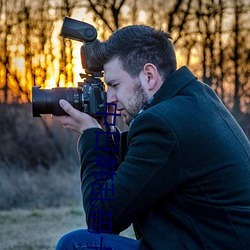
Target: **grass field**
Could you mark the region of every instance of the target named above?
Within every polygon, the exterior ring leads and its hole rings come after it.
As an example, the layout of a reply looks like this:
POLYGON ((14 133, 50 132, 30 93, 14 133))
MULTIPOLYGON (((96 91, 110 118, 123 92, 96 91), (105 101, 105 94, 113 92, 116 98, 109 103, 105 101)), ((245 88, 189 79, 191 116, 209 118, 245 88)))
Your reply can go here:
MULTIPOLYGON (((65 208, 51 208, 40 210, 26 210, 20 209, 9 211, 0 211, 0 250, 48 250, 55 249, 55 246, 60 236, 72 230, 79 228, 86 228, 85 219, 82 208, 80 207, 72 208, 69 207, 65 208)), ((131 227, 120 234, 134 239, 134 235, 131 227)))

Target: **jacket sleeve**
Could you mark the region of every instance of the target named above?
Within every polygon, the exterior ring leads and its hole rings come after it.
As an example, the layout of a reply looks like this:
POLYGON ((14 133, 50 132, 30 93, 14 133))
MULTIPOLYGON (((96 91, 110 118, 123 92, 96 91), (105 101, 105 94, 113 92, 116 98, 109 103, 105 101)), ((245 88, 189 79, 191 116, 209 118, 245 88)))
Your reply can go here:
MULTIPOLYGON (((111 172, 109 178, 96 179, 93 171, 98 168, 94 160, 98 157, 106 158, 111 157, 111 151, 94 150, 96 141, 96 133, 102 130, 96 129, 90 129, 84 132, 79 141, 78 147, 81 163, 81 174, 83 203, 89 228, 96 230, 96 225, 102 225, 109 233, 119 233, 124 230, 137 218, 144 214, 162 198, 169 194, 185 181, 185 177, 179 165, 180 159, 178 141, 173 131, 161 116, 150 112, 144 112, 137 117, 133 123, 128 134, 128 146, 126 156, 113 176, 111 172), (98 218, 94 218, 93 214, 97 215, 100 211, 104 212, 98 218), (112 222, 112 228, 108 226, 108 222, 112 222), (97 189, 103 190, 99 193, 97 189)), ((104 147, 106 140, 105 136, 99 136, 98 143, 104 147)))

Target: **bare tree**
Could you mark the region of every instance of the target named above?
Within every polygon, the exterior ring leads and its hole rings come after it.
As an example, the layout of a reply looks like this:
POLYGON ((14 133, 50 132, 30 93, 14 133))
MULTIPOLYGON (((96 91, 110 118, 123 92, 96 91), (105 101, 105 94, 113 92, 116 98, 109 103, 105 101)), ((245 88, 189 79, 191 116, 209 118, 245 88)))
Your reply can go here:
POLYGON ((1 10, 1 17, 2 15, 1 21, 2 19, 0 27, 2 36, 2 43, 0 44, 2 53, 0 55, 0 69, 2 73, 1 82, 3 83, 1 87, 0 100, 2 102, 6 102, 8 97, 8 85, 7 81, 8 77, 9 60, 9 54, 7 50, 7 37, 10 32, 10 27, 8 23, 7 14, 7 0, 1 0, 1 6, 0 4, 1 10))
POLYGON ((2 27, 3 42, 1 45, 3 52, 1 56, 1 70, 3 73, 2 91, 3 93, 2 98, 4 102, 19 101, 21 94, 26 96, 26 92, 21 88, 19 84, 21 77, 21 73, 12 67, 15 62, 14 57, 19 55, 18 50, 20 50, 16 43, 20 37, 20 32, 17 32, 16 28, 19 22, 17 13, 15 8, 13 8, 14 4, 10 1, 2 1, 1 4, 2 27))
MULTIPOLYGON (((175 46, 185 54, 187 59, 187 63, 201 78, 205 82, 214 88, 216 92, 220 95, 222 99, 229 107, 233 107, 234 113, 239 113, 243 110, 247 110, 247 99, 249 102, 249 83, 246 72, 247 64, 247 51, 249 51, 249 46, 246 41, 249 39, 249 22, 246 21, 249 16, 249 6, 242 0, 224 1, 226 0, 212 0, 210 1, 198 0, 187 1, 189 13, 181 14, 183 23, 175 20, 170 11, 170 26, 174 33, 176 29, 176 23, 179 31, 175 38, 175 46)), ((182 6, 179 1, 175 6, 174 10, 181 10, 182 6)), ((178 13, 173 16, 179 18, 178 13)))
MULTIPOLYGON (((73 68, 73 64, 72 59, 73 61, 73 54, 72 56, 73 51, 73 47, 72 42, 70 39, 60 39, 60 47, 61 45, 60 52, 60 58, 59 56, 60 64, 60 68, 59 77, 57 83, 57 87, 59 87, 60 81, 62 76, 64 77, 63 84, 66 87, 69 83, 73 83, 74 81, 73 68)), ((69 17, 71 16, 73 11, 77 4, 77 2, 75 1, 65 0, 61 0, 61 1, 60 5, 56 7, 58 11, 57 16, 59 18, 65 17, 65 16, 69 17)))
POLYGON ((124 4, 127 0, 114 0, 104 1, 92 0, 88 0, 86 5, 85 6, 89 11, 94 12, 95 16, 95 21, 97 21, 97 19, 102 20, 106 27, 112 32, 119 28, 120 27, 120 23, 121 9, 124 4))
POLYGON ((234 17, 232 30, 233 44, 232 59, 234 63, 234 69, 233 67, 234 77, 234 91, 233 96, 234 104, 233 111, 235 115, 239 115, 241 111, 240 104, 240 100, 244 94, 243 88, 247 84, 247 80, 244 76, 245 69, 241 66, 244 65, 247 67, 246 46, 246 42, 249 41, 250 36, 244 29, 244 22, 246 21, 244 17, 246 13, 246 9, 242 0, 234 0, 233 6, 234 10, 234 17))

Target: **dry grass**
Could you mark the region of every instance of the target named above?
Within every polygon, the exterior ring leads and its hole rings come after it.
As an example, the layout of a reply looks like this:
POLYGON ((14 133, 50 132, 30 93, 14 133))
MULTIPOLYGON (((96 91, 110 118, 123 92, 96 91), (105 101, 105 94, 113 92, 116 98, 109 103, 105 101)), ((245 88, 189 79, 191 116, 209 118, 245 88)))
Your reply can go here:
MULTIPOLYGON (((71 208, 50 208, 38 210, 29 210, 15 209, 11 211, 0 211, 0 250, 48 250, 55 249, 55 246, 60 236, 72 230, 79 228, 86 228, 85 218, 81 207, 75 207, 71 208)), ((131 227, 122 233, 122 235, 134 238, 134 235, 131 227)))
POLYGON ((48 208, 50 209, 38 210, 13 210, 9 212, 4 211, 0 212, 0 249, 5 250, 10 250, 14 249, 23 250, 38 249, 36 250, 54 249, 56 243, 60 236, 68 231, 85 225, 83 215, 80 209, 76 209, 62 208, 58 209, 54 208, 48 208))
POLYGON ((80 204, 81 200, 80 182, 79 171, 79 167, 73 171, 66 171, 62 166, 60 170, 60 165, 47 170, 42 168, 33 171, 20 168, 10 168, 0 165, 0 210, 6 210, 16 208, 35 209, 40 208, 66 206, 75 206, 80 204))
MULTIPOLYGON (((78 156, 76 152, 76 146, 78 135, 64 129, 57 125, 52 123, 48 116, 43 119, 31 117, 31 108, 30 104, 24 105, 14 105, 0 104, 0 112, 1 116, 0 123, 0 201, 0 250, 41 250, 54 249, 59 237, 72 230, 79 228, 86 228, 85 219, 81 205, 81 198, 78 156)), ((130 229, 122 234, 133 236, 130 229)))
POLYGON ((5 104, 0 104, 0 115, 1 113, 0 125, 0 210, 5 210, 15 208, 40 208, 60 206, 75 206, 80 198, 80 192, 79 161, 76 146, 79 135, 68 130, 51 121, 50 114, 42 118, 33 118, 31 115, 31 104, 25 104, 21 105, 15 104, 11 105, 5 104))

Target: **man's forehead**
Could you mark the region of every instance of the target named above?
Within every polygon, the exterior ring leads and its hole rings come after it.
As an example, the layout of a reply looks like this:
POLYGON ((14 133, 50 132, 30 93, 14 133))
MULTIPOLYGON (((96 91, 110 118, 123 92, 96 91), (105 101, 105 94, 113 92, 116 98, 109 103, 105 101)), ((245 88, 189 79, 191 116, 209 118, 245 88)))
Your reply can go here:
POLYGON ((114 58, 112 59, 105 64, 104 65, 104 71, 107 70, 105 71, 110 71, 115 68, 120 68, 118 69, 122 68, 122 64, 119 58, 114 58))
POLYGON ((113 81, 117 79, 119 74, 120 74, 123 69, 122 65, 119 59, 117 58, 110 60, 108 63, 104 64, 104 78, 106 82, 113 81))

